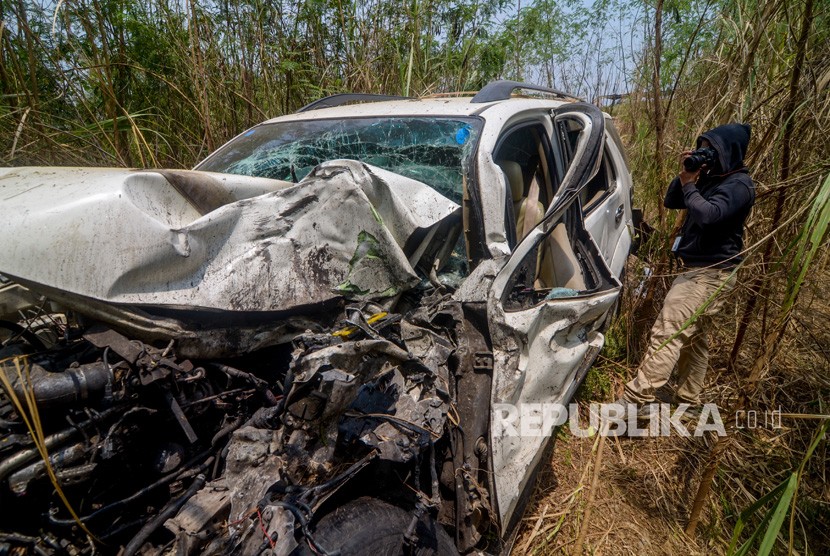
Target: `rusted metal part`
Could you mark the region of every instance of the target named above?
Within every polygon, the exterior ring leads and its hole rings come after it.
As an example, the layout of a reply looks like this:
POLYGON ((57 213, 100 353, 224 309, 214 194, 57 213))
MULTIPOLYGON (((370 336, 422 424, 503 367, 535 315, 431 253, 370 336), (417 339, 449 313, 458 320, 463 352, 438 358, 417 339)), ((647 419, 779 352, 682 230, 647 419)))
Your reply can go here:
MULTIPOLYGON (((20 495, 25 494, 30 482, 39 478, 46 476, 46 465, 44 461, 38 461, 16 472, 9 477, 9 485, 11 489, 15 494, 20 495)), ((87 455, 90 450, 90 445, 86 443, 78 443, 60 450, 50 455, 50 462, 51 466, 60 472, 62 467, 71 465, 81 460, 87 455)))
POLYGON ((165 390, 164 397, 169 408, 191 445, 199 439, 180 406, 169 391, 165 390))
MULTIPOLYGON (((82 433, 85 428, 93 426, 116 414, 121 408, 114 407, 106 410, 85 421, 45 437, 43 444, 47 450, 51 450, 62 445, 69 440, 82 433)), ((4 460, 0 462, 0 481, 2 481, 11 473, 37 458, 39 454, 37 448, 32 447, 27 449, 21 450, 4 460)))
POLYGON ((145 351, 142 347, 132 342, 124 336, 113 330, 100 325, 97 325, 86 331, 83 337, 97 347, 102 348, 108 347, 130 364, 135 364, 145 351))
MULTIPOLYGON (((274 430, 246 426, 232 435, 227 464, 221 483, 230 490, 232 532, 227 543, 244 551, 263 543, 259 527, 250 527, 250 513, 267 490, 271 501, 315 509, 374 461, 411 466, 434 452, 434 443, 444 436, 451 398, 448 386, 454 381, 450 369, 456 348, 455 336, 463 316, 459 304, 437 294, 429 298, 422 308, 403 318, 389 318, 393 324, 376 330, 352 332, 353 340, 336 335, 299 335, 295 340, 296 347, 290 364, 292 381, 273 423, 274 430)), ((270 508, 269 530, 288 530, 297 513, 279 511, 263 501, 259 511, 270 508)), ((348 322, 368 326, 368 317, 352 314, 348 322)), ((437 484, 427 487, 432 493, 438 500, 437 484)), ((205 488, 219 488, 219 482, 205 488)))
POLYGON ((492 512, 489 496, 486 489, 491 481, 490 462, 487 452, 479 450, 479 439, 487 437, 489 427, 490 415, 480 409, 489 406, 493 367, 493 356, 488 339, 489 335, 484 304, 456 304, 454 318, 458 324, 456 357, 459 361, 454 375, 456 411, 466 418, 450 431, 453 436, 452 481, 451 485, 455 492, 453 523, 456 531, 456 543, 461 552, 475 547, 489 526, 492 512))

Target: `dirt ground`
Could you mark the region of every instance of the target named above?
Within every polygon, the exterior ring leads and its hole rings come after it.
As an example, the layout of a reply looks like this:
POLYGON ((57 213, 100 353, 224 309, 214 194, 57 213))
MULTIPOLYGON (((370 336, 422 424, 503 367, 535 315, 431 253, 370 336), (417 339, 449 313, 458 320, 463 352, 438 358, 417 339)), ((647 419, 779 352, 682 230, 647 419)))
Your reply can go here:
POLYGON ((555 441, 549 463, 543 466, 514 548, 515 555, 573 554, 581 526, 587 517, 583 554, 647 556, 721 554, 718 548, 698 545, 701 538, 717 538, 721 536, 710 524, 702 524, 697 542, 690 541, 683 531, 697 483, 700 462, 693 460, 691 442, 708 442, 712 439, 671 437, 667 438, 605 438, 601 459, 597 462, 597 453, 600 447, 599 437, 581 438, 574 436, 567 430, 561 430, 555 441), (599 472, 594 483, 594 466, 599 463, 599 472))

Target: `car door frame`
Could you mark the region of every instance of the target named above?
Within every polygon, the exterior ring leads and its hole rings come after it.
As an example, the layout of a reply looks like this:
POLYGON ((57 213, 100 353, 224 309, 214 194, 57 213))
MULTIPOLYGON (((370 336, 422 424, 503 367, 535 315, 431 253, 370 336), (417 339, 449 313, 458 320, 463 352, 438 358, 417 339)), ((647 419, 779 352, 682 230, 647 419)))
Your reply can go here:
MULTIPOLYGON (((631 198, 631 179, 624 156, 614 138, 613 123, 606 127, 603 141, 603 149, 600 164, 607 164, 613 175, 613 183, 606 170, 606 178, 610 183, 606 184, 605 192, 598 200, 582 208, 586 227, 593 237, 614 274, 621 277, 631 245, 633 228, 631 198)), ((554 121, 554 139, 556 155, 567 167, 572 157, 570 147, 562 137, 560 126, 554 121)), ((555 111, 550 115, 555 121, 555 111)), ((605 117, 605 122, 611 120, 605 117)))
POLYGON ((495 277, 488 293, 487 309, 494 349, 493 386, 491 390, 491 415, 490 440, 495 491, 494 500, 504 535, 508 535, 516 526, 529 497, 536 471, 551 437, 550 432, 537 436, 505 436, 496 423, 498 409, 505 404, 520 408, 542 403, 566 403, 574 393, 604 341, 600 331, 619 295, 620 283, 611 271, 590 234, 586 231, 578 197, 579 192, 596 173, 604 136, 604 118, 595 106, 579 103, 562 106, 554 116, 578 118, 584 125, 577 146, 575 157, 542 221, 521 241, 495 277), (574 235, 572 243, 578 243, 586 256, 582 266, 590 265, 599 278, 597 288, 571 297, 538 301, 530 308, 508 309, 505 304, 516 274, 528 257, 536 258, 535 251, 566 216, 572 218, 574 235), (551 347, 554 343, 562 349, 555 352, 551 347))
POLYGON ((621 277, 631 245, 631 217, 630 190, 623 169, 622 158, 606 132, 603 163, 610 165, 610 170, 614 173, 613 180, 601 198, 583 209, 586 227, 594 238, 613 273, 621 277))
POLYGON ((608 243, 614 246, 606 259, 612 271, 620 279, 623 275, 627 259, 632 247, 634 232, 633 182, 624 152, 617 133, 612 124, 606 128, 606 147, 611 156, 610 164, 614 167, 616 183, 616 193, 620 199, 608 209, 613 207, 615 220, 619 206, 623 207, 622 222, 616 225, 615 239, 614 243, 608 243))

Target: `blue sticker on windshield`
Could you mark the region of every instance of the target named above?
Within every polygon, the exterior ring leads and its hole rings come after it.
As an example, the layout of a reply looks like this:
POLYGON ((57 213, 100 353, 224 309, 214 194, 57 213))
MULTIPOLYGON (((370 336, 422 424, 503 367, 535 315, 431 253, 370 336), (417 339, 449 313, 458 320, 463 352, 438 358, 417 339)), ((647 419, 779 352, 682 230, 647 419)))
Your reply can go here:
POLYGON ((465 144, 470 135, 470 129, 467 125, 458 130, 455 136, 455 141, 456 139, 457 144, 461 145, 465 144))
POLYGON ((252 135, 255 133, 256 129, 255 128, 248 131, 249 132, 244 133, 244 137, 247 137, 252 135))

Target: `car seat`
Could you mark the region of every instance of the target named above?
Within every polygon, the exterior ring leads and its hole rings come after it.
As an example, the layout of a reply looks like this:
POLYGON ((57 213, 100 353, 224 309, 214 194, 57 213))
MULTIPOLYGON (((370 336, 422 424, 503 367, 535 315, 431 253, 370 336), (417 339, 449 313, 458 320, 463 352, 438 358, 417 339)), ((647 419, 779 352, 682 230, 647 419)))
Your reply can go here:
POLYGON ((538 201, 538 188, 536 195, 537 200, 532 210, 529 210, 530 206, 530 198, 525 196, 525 186, 522 168, 517 162, 508 160, 503 160, 497 162, 505 175, 506 180, 510 188, 516 223, 516 233, 517 241, 519 241, 540 222, 544 212, 544 208, 541 202, 538 201))
MULTIPOLYGON (((586 286, 580 263, 574 251, 564 222, 560 222, 549 235, 538 251, 534 289, 540 290, 560 287, 583 291, 586 286)), ((502 170, 510 187, 516 222, 517 240, 521 240, 541 221, 544 214, 544 206, 539 200, 538 178, 535 171, 528 196, 524 196, 524 178, 521 166, 514 161, 503 160, 496 162, 502 170)))

